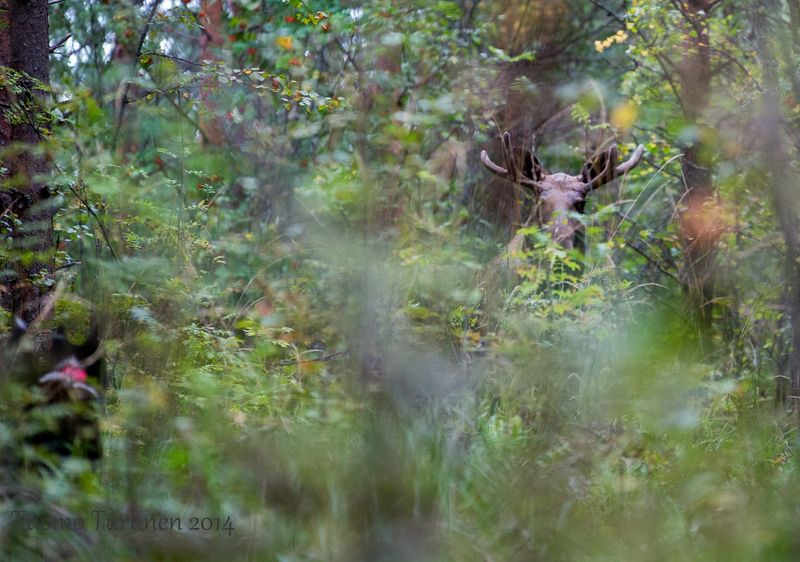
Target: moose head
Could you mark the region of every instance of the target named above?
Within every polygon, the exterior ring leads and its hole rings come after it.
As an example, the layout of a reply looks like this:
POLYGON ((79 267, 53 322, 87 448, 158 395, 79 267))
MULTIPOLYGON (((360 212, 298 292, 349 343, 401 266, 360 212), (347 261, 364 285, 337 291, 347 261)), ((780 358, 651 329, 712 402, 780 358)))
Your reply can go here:
MULTIPOLYGON (((529 148, 513 149, 509 132, 503 132, 502 144, 506 167, 502 167, 491 161, 486 150, 481 151, 481 161, 488 170, 522 188, 522 193, 534 201, 534 211, 524 225, 528 226, 533 218, 538 218, 539 223, 548 227, 554 240, 563 247, 570 249, 574 247, 576 234, 580 228, 580 223, 570 213, 583 213, 586 198, 590 192, 627 173, 639 163, 646 148, 640 144, 630 158, 618 165, 618 153, 616 145, 599 153, 584 164, 581 173, 575 176, 564 173, 547 173, 536 156, 532 141, 529 148)), ((514 245, 520 245, 519 240, 514 245)))

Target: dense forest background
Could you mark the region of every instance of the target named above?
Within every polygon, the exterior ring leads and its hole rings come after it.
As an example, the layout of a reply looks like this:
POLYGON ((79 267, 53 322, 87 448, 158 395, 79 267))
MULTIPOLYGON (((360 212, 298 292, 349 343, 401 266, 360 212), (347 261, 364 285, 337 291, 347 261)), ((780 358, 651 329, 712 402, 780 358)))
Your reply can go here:
POLYGON ((0 557, 4 560, 543 560, 794 560, 800 557, 800 458, 797 417, 800 381, 800 1, 796 0, 282 0, 0 0, 0 293, 5 337, 0 410, 0 557), (62 329, 73 346, 98 333, 103 343, 102 402, 98 403, 104 454, 99 460, 49 454, 30 444, 31 387, 16 377, 25 357, 47 358, 48 338, 62 329), (588 195, 568 218, 580 226, 574 249, 552 239, 550 225, 535 221, 536 196, 484 169, 481 150, 503 164, 501 134, 507 130, 515 146, 531 146, 547 171, 573 174, 614 143, 626 160, 641 143, 647 152, 634 170, 588 195), (136 530, 128 522, 163 517, 182 519, 182 529, 136 530), (30 325, 21 342, 9 335, 15 315, 30 325), (208 529, 188 527, 191 517, 210 520, 208 529))

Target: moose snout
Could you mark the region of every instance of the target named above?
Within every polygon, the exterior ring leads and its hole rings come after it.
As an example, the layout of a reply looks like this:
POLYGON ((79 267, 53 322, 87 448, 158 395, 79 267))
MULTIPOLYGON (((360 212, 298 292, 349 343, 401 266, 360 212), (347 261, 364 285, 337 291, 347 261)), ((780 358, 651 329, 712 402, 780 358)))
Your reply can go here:
POLYGON ((552 213, 549 223, 550 230, 553 240, 564 248, 569 249, 574 248, 574 244, 575 234, 579 226, 577 221, 569 216, 567 211, 559 210, 552 213))

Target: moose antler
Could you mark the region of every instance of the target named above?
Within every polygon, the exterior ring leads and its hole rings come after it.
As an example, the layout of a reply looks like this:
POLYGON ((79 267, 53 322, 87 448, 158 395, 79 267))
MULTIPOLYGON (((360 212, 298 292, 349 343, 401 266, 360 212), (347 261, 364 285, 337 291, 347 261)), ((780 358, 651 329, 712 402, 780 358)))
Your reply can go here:
POLYGON ((526 185, 537 189, 541 187, 538 178, 541 174, 541 166, 533 151, 533 146, 531 146, 530 154, 531 162, 531 171, 536 178, 527 177, 519 168, 518 164, 514 156, 511 141, 511 136, 509 132, 504 132, 502 136, 502 143, 504 156, 506 164, 506 169, 500 166, 491 161, 486 150, 482 150, 480 156, 482 162, 487 169, 498 176, 505 178, 516 184, 526 185))
POLYGON ((599 157, 586 162, 583 167, 582 176, 585 183, 585 188, 587 192, 599 188, 613 180, 626 174, 632 169, 638 165, 645 151, 645 147, 640 144, 629 159, 621 164, 617 165, 618 151, 616 145, 601 153, 599 157), (604 169, 598 174, 592 174, 599 163, 604 163, 604 169))

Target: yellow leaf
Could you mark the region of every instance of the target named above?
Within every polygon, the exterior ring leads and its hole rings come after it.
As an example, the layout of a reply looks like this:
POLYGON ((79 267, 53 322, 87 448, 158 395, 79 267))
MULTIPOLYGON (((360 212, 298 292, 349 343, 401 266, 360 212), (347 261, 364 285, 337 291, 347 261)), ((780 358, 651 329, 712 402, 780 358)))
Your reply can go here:
POLYGON ((293 47, 293 38, 290 36, 280 36, 276 38, 276 44, 280 47, 286 50, 291 50, 293 47))
POLYGON ((610 120, 612 125, 618 129, 623 130, 629 130, 634 124, 638 116, 638 107, 630 102, 627 101, 620 104, 613 109, 610 120))

